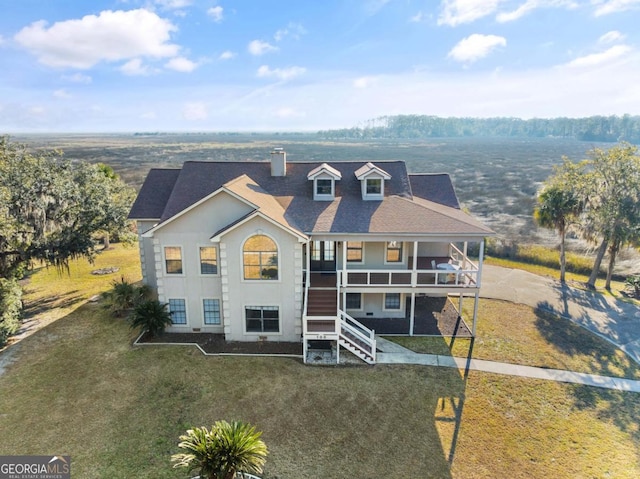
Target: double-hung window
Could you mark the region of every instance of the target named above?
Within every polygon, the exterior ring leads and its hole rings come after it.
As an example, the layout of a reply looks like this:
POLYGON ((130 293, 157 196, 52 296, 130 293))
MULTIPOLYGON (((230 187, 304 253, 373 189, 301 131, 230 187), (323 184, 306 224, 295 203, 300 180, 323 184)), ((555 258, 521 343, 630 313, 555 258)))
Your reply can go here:
POLYGON ((401 263, 403 260, 403 243, 400 241, 390 241, 386 243, 386 263, 401 263))
POLYGON ((184 299, 168 299, 169 307, 169 311, 171 315, 172 320, 172 324, 177 325, 187 325, 186 305, 184 299))
POLYGON ((214 275, 218 273, 217 260, 217 250, 215 246, 209 246, 205 247, 200 247, 200 271, 202 275, 209 274, 214 275))
POLYGON ((362 310, 362 297, 361 293, 346 293, 346 309, 351 310, 362 310))
POLYGON ((204 325, 221 325, 220 305, 220 301, 217 299, 203 299, 203 307, 204 325))
POLYGON ((164 246, 165 265, 165 269, 167 274, 183 274, 182 248, 178 246, 164 246))
POLYGON ((245 306, 246 332, 262 333, 266 333, 270 332, 275 333, 279 333, 279 307, 275 306, 245 306))
POLYGON ((347 241, 347 263, 363 263, 363 242, 359 241, 347 241))
POLYGON ((386 293, 384 300, 384 310, 401 310, 401 293, 386 293))

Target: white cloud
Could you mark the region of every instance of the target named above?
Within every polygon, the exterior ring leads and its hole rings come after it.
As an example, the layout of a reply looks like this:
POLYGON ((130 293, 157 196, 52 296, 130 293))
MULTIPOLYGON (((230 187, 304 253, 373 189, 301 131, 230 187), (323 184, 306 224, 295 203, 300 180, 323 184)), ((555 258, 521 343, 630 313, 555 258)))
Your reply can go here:
POLYGON ((572 0, 527 0, 517 8, 509 12, 504 12, 500 13, 496 16, 496 20, 501 23, 504 23, 516 20, 536 9, 541 8, 559 8, 563 7, 569 9, 573 9, 578 7, 578 4, 572 0))
POLYGON ((624 40, 625 36, 618 31, 614 30, 608 32, 600 37, 598 40, 599 43, 604 44, 613 43, 624 40))
POLYGON ((485 16, 492 14, 503 0, 443 0, 442 5, 442 11, 437 21, 437 25, 443 25, 456 26, 461 24, 470 23, 485 16))
POLYGON ((58 89, 53 92, 53 96, 56 98, 62 99, 66 99, 71 98, 71 94, 65 90, 63 89, 58 89))
POLYGON ((450 57, 457 61, 469 63, 474 62, 486 56, 497 47, 504 47, 507 43, 504 37, 493 35, 473 34, 465 38, 455 45, 448 55, 450 57))
POLYGON ((362 89, 370 87, 375 81, 375 79, 376 78, 364 76, 366 77, 361 77, 356 79, 353 81, 353 85, 355 88, 362 89))
POLYGON ((152 120, 157 118, 157 115, 155 111, 149 111, 142 113, 140 116, 141 119, 152 120))
POLYGON ((150 11, 142 9, 127 11, 104 11, 97 15, 88 15, 80 19, 58 22, 49 27, 45 21, 37 21, 22 29, 14 37, 17 42, 37 56, 41 63, 54 67, 69 67, 81 69, 87 69, 102 61, 117 61, 141 57, 150 57, 159 58, 176 56, 180 47, 169 42, 171 33, 177 29, 174 25, 150 11))
POLYGON ((276 51, 278 50, 278 48, 266 42, 259 40, 252 40, 248 45, 248 52, 255 56, 259 56, 269 52, 276 51))
POLYGON ((594 13, 595 16, 599 16, 631 10, 640 8, 640 0, 592 0, 592 5, 596 6, 594 13))
POLYGON ((148 75, 150 72, 149 68, 145 65, 143 65, 142 60, 138 58, 136 58, 127 62, 120 67, 120 71, 124 74, 130 76, 135 76, 148 75))
POLYGON ((414 15, 410 17, 409 21, 414 23, 418 23, 422 22, 425 17, 422 11, 420 11, 414 15))
POLYGON ((624 56, 632 51, 631 47, 627 45, 616 45, 603 52, 592 54, 577 58, 566 64, 570 67, 589 67, 601 65, 624 56))
POLYGON ((72 75, 63 75, 62 78, 63 79, 74 83, 89 84, 92 82, 92 77, 89 76, 81 73, 76 73, 72 75))
POLYGON ((180 72, 184 72, 186 73, 194 71, 199 65, 196 63, 184 57, 174 57, 164 64, 165 68, 180 72))
POLYGON ((228 50, 226 51, 224 51, 219 57, 220 60, 226 60, 233 59, 236 55, 236 53, 228 50))
POLYGON ((165 8, 170 9, 178 9, 187 7, 192 4, 192 0, 155 0, 155 3, 165 8))
POLYGON ((5 42, 5 40, 3 36, 1 34, 0 37, 0 46, 2 46, 5 42))
POLYGON ((277 30, 275 34, 274 33, 274 38, 277 42, 281 41, 286 37, 291 37, 297 40, 303 35, 307 33, 306 29, 302 25, 298 23, 290 22, 285 28, 277 30))
POLYGON ((208 119, 208 113, 207 108, 205 104, 201 102, 192 102, 185 105, 182 111, 182 116, 185 120, 192 121, 200 121, 208 119))
POLYGON ((212 17, 215 22, 220 23, 223 19, 223 11, 224 11, 223 7, 219 6, 216 6, 212 7, 207 10, 207 14, 212 17))
POLYGON ((267 65, 262 65, 257 72, 257 77, 273 77, 277 78, 281 80, 288 80, 301 75, 305 73, 306 69, 302 67, 293 66, 293 67, 281 69, 278 68, 272 69, 267 65))

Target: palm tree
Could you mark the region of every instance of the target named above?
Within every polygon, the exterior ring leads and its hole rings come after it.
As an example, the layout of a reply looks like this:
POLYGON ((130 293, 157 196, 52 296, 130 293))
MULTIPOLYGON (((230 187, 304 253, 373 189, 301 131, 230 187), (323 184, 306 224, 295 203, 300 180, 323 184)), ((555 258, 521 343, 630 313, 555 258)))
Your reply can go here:
POLYGON ((120 317, 126 312, 130 310, 145 299, 151 294, 151 289, 146 285, 137 286, 136 284, 130 282, 123 277, 118 281, 113 281, 111 290, 104 293, 104 296, 107 302, 106 305, 114 316, 120 317))
POLYGON ((171 313, 167 309, 167 305, 155 300, 147 300, 141 302, 136 305, 129 319, 131 328, 140 328, 142 331, 147 330, 152 337, 162 333, 167 326, 171 325, 172 321, 171 313))
POLYGON ((538 205, 534 212, 534 218, 539 225, 545 228, 556 230, 560 237, 560 280, 563 284, 565 280, 566 259, 565 254, 565 239, 567 230, 572 221, 579 215, 582 209, 582 203, 576 194, 571 190, 569 186, 553 183, 545 187, 538 197, 538 205))
POLYGON ((225 421, 217 421, 212 427, 210 431, 205 427, 198 427, 188 430, 186 434, 180 436, 181 443, 177 446, 188 452, 173 455, 171 459, 175 463, 173 467, 187 467, 189 472, 198 471, 200 479, 234 479, 241 476, 245 473, 254 474, 261 474, 268 453, 266 445, 260 438, 262 432, 256 432, 254 427, 247 423, 236 421, 229 423, 225 421))

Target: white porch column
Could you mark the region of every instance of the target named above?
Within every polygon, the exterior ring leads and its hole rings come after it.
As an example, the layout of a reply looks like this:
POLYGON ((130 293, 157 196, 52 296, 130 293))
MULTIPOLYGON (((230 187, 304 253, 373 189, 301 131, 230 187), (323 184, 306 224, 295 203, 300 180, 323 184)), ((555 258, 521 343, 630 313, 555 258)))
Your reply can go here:
MULTIPOLYGON (((342 274, 339 274, 339 282, 338 287, 342 286, 344 281, 342 277, 342 276, 347 274, 346 270, 347 268, 347 242, 346 240, 342 242, 342 274)), ((346 306, 344 306, 345 308, 346 310, 346 306)))
POLYGON ((468 247, 468 243, 466 240, 463 244, 463 251, 464 259, 462 267, 465 271, 467 269, 468 247))
POLYGON ((474 305, 473 315, 472 332, 472 336, 475 337, 476 335, 476 327, 477 317, 479 298, 479 292, 478 290, 475 294, 474 305))
POLYGON ((415 311, 415 291, 412 291, 411 295, 410 312, 410 333, 409 331, 410 336, 414 336, 415 311))
POLYGON ((480 242, 479 251, 478 270, 477 274, 476 283, 477 288, 481 288, 481 279, 483 266, 484 248, 484 239, 480 242))
POLYGON ((417 269, 418 247, 418 241, 414 241, 413 246, 413 262, 412 266, 411 283, 412 287, 416 288, 417 284, 417 269))

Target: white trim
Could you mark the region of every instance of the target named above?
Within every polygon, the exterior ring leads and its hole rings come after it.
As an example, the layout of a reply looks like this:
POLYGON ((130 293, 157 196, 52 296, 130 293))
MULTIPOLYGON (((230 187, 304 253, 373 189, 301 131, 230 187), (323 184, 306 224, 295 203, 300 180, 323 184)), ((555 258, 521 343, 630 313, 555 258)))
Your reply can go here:
POLYGON ((197 257, 198 271, 198 275, 203 278, 211 278, 220 277, 220 259, 219 248, 217 244, 197 244, 197 257), (216 273, 202 273, 201 248, 211 248, 215 249, 216 253, 216 273))
POLYGON ((384 265, 406 265, 406 255, 407 253, 405 243, 404 241, 393 240, 389 240, 384 242, 384 265), (402 256, 400 261, 387 261, 388 253, 388 243, 393 241, 401 243, 401 256, 402 256))
POLYGON ((404 293, 394 292, 385 292, 382 296, 382 311, 395 312, 399 312, 403 311, 403 307, 404 293), (399 304, 399 308, 386 308, 386 296, 389 294, 399 294, 400 298, 399 304))
POLYGON ((330 176, 335 180, 340 180, 342 176, 341 172, 335 168, 329 165, 325 162, 310 171, 307 175, 307 180, 315 180, 319 175, 326 174, 330 176))
POLYGON ((173 323, 173 319, 170 327, 175 328, 173 327, 182 328, 187 328, 192 327, 191 325, 189 311, 188 302, 188 298, 184 297, 168 297, 166 301, 168 311, 171 313, 170 304, 170 300, 180 300, 184 301, 184 308, 186 323, 173 323))
POLYGON ((222 232, 210 238, 211 242, 217 243, 221 241, 223 236, 257 217, 261 218, 298 238, 299 242, 304 243, 309 239, 304 233, 298 232, 292 228, 290 228, 272 219, 258 210, 255 210, 236 223, 222 230, 222 232))
POLYGON ((182 245, 166 244, 168 245, 162 245, 163 271, 163 274, 168 277, 186 277, 186 265, 184 253, 184 249, 182 245), (167 271, 167 267, 166 248, 180 248, 180 258, 182 269, 182 273, 170 273, 167 271))
POLYGON ((243 283, 260 284, 264 282, 264 284, 274 284, 281 283, 281 260, 279 243, 273 236, 259 229, 252 232, 240 242, 240 281, 243 283), (244 246, 249 239, 257 235, 265 236, 272 240, 276 246, 276 253, 278 261, 277 268, 278 275, 276 279, 246 279, 244 269, 244 246))
POLYGON ((218 297, 200 297, 200 310, 202 323, 202 327, 223 327, 223 318, 222 303, 222 299, 218 297), (208 324, 205 322, 204 301, 207 300, 218 300, 219 316, 219 324, 208 324))
POLYGON ((267 335, 272 336, 282 336, 283 334, 282 313, 283 309, 281 304, 263 304, 247 303, 242 305, 243 331, 243 335, 248 335, 263 336, 267 335), (278 322, 279 332, 261 332, 247 331, 247 324, 246 309, 250 306, 262 308, 274 308, 272 307, 278 308, 278 322))

